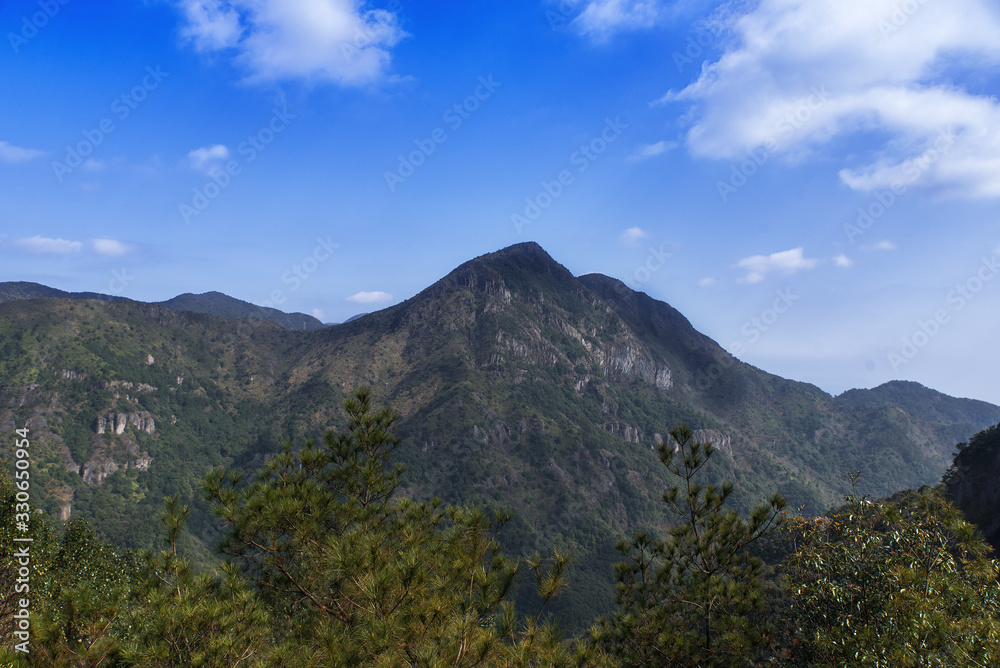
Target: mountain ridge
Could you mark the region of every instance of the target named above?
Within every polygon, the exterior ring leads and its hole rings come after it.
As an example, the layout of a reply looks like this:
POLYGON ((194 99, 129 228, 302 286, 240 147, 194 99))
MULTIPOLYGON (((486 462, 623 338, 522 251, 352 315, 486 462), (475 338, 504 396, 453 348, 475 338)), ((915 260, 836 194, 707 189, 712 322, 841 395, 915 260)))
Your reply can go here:
MULTIPOLYGON (((269 307, 263 307, 214 291, 198 294, 184 293, 163 302, 136 302, 160 304, 174 310, 208 314, 232 319, 249 318, 268 320, 287 329, 308 331, 322 328, 327 326, 316 318, 302 313, 288 313, 269 307)), ((89 292, 68 292, 36 283, 23 282, 0 282, 0 304, 7 301, 46 298, 87 299, 107 302, 134 301, 125 297, 89 292)))
POLYGON ((947 397, 921 386, 858 391, 841 400, 810 384, 781 378, 739 361, 698 330, 676 309, 605 276, 574 276, 536 244, 521 244, 471 259, 408 300, 346 323, 312 331, 291 331, 260 320, 224 320, 216 316, 172 310, 162 304, 51 299, 0 303, 0 430, 30 421, 37 437, 39 499, 53 514, 81 514, 119 544, 147 545, 155 538, 155 521, 137 525, 133 518, 158 516, 160 498, 180 492, 194 505, 190 531, 207 546, 216 534, 210 513, 194 492, 203 473, 219 465, 250 473, 287 438, 298 445, 341 421, 340 403, 356 386, 371 386, 376 399, 400 411, 398 461, 406 466, 401 494, 505 508, 512 514, 502 537, 515 554, 561 546, 578 557, 573 577, 586 585, 552 608, 558 615, 581 622, 613 598, 610 568, 618 539, 640 529, 664 530, 668 524, 660 498, 669 481, 655 450, 681 422, 719 450, 705 473, 712 481, 734 481, 733 504, 745 511, 776 490, 811 512, 823 512, 850 489, 844 473, 864 469, 863 492, 878 496, 940 480, 956 444, 1000 418, 1000 406, 947 397))

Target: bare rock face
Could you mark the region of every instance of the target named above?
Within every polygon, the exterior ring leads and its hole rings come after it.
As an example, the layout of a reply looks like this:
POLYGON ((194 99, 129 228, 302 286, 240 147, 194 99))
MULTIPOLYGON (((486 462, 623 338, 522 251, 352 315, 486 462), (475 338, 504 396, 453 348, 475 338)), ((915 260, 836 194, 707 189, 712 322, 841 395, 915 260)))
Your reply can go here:
POLYGON ((730 437, 715 429, 700 429, 692 431, 693 442, 710 443, 716 450, 720 450, 732 456, 733 455, 730 437))
POLYGON ((57 516, 60 521, 67 521, 70 519, 72 510, 72 505, 67 503, 59 507, 58 511, 57 516))
POLYGON ((143 433, 150 435, 155 434, 155 420, 148 411, 127 413, 109 413, 105 415, 97 414, 95 430, 98 435, 113 433, 120 436, 124 433, 127 426, 131 425, 143 433))
POLYGON ((80 470, 80 474, 86 484, 101 485, 106 481, 107 477, 119 470, 127 470, 133 468, 144 472, 149 469, 153 459, 148 453, 140 452, 138 446, 134 443, 128 443, 124 457, 120 455, 113 458, 103 448, 92 457, 80 470))
POLYGON ((617 436, 630 443, 639 443, 643 441, 643 433, 638 429, 628 424, 617 421, 609 421, 603 425, 605 430, 617 436))
MULTIPOLYGON (((731 456, 733 455, 732 448, 731 437, 716 429, 698 429, 691 432, 691 443, 697 443, 710 444, 715 450, 719 450, 731 456)), ((672 435, 664 436, 658 433, 654 435, 654 440, 657 445, 661 444, 666 440, 672 447, 675 452, 678 448, 678 444, 672 435)))
POLYGON ((116 472, 119 468, 118 464, 113 461, 105 461, 91 460, 84 465, 82 475, 84 482, 96 485, 102 485, 108 476, 116 472))
POLYGON ((601 365, 608 377, 614 379, 630 380, 635 379, 646 381, 663 390, 669 390, 673 384, 671 372, 667 366, 656 362, 644 345, 629 343, 624 345, 610 347, 602 356, 601 365))

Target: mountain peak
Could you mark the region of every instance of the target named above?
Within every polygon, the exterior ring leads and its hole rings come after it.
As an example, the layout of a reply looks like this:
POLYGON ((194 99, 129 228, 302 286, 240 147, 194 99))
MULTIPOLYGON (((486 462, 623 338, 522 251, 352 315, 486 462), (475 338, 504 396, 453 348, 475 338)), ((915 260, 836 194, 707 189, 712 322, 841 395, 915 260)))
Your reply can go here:
POLYGON ((521 242, 480 256, 458 267, 453 274, 463 274, 469 270, 487 268, 506 274, 523 272, 527 274, 552 276, 562 279, 575 280, 571 272, 555 260, 536 242, 521 242))

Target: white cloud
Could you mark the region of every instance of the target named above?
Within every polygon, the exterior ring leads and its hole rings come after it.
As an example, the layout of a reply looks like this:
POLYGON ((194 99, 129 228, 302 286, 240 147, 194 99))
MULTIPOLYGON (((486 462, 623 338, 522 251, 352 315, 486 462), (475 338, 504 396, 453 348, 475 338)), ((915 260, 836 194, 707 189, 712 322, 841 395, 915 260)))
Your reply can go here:
POLYGON ((182 28, 182 35, 193 42, 196 49, 200 51, 206 51, 222 49, 235 45, 243 32, 239 13, 233 7, 214 0, 187 0, 179 3, 188 24, 182 28))
POLYGON ((663 18, 665 3, 660 0, 588 0, 583 9, 573 22, 574 28, 598 42, 606 40, 613 34, 622 30, 640 29, 653 27, 663 18))
POLYGON ((248 79, 252 81, 270 81, 288 79, 324 81, 344 85, 362 85, 384 78, 391 59, 389 50, 407 35, 399 26, 396 14, 387 10, 367 9, 361 0, 177 0, 187 22, 181 33, 200 51, 234 50, 236 60, 250 72, 248 79))
POLYGON ((650 144, 643 144, 627 159, 631 161, 639 161, 665 153, 677 147, 677 143, 663 140, 650 144))
POLYGON ((639 246, 641 240, 649 238, 651 235, 637 226, 633 226, 625 230, 619 237, 619 243, 624 246, 630 248, 634 248, 639 246))
POLYGON ((323 309, 315 308, 312 311, 312 316, 321 321, 325 320, 324 319, 324 314, 322 310, 323 309))
POLYGON ((737 268, 746 269, 748 273, 741 279, 737 280, 741 283, 760 283, 768 273, 779 271, 786 274, 791 274, 815 268, 819 263, 818 259, 804 258, 802 246, 794 249, 774 253, 767 256, 762 255, 752 256, 741 260, 736 264, 737 268))
POLYGON ((361 291, 345 299, 348 301, 361 304, 367 304, 391 301, 393 298, 391 294, 380 291, 361 291))
POLYGON ((92 159, 88 159, 83 163, 82 168, 88 171, 100 171, 105 168, 105 164, 103 161, 92 159))
POLYGON ((125 254, 133 250, 132 246, 117 240, 108 238, 96 238, 91 240, 91 244, 94 251, 100 255, 108 257, 117 257, 125 254))
POLYGON ((221 144, 217 144, 209 147, 203 147, 190 151, 188 155, 192 169, 204 172, 210 172, 215 167, 217 167, 219 162, 229 157, 229 151, 227 147, 221 144))
POLYGON ((712 277, 706 277, 701 279, 697 282, 697 286, 705 288, 714 286, 716 282, 716 279, 712 277))
POLYGON ((838 267, 845 268, 849 268, 853 265, 853 261, 847 256, 843 254, 839 254, 833 258, 834 264, 838 267))
POLYGON ((46 152, 33 149, 27 149, 15 146, 5 141, 0 141, 0 162, 2 162, 14 164, 31 160, 46 155, 46 152))
POLYGON ((897 246, 892 242, 888 240, 883 240, 874 244, 867 246, 862 247, 863 250, 870 251, 891 251, 896 250, 897 246))
POLYGON ((947 2, 913 2, 914 12, 901 12, 899 0, 762 0, 748 12, 729 20, 733 44, 718 61, 704 66, 699 80, 677 93, 669 93, 663 100, 693 103, 687 145, 693 154, 710 158, 741 159, 755 149, 802 159, 822 146, 830 152, 843 151, 840 179, 852 189, 867 191, 899 184, 937 187, 952 195, 970 197, 1000 197, 1000 103, 996 98, 971 92, 960 85, 963 74, 985 79, 1000 66, 1000 6, 989 0, 951 0, 947 2), (849 137, 863 140, 861 152, 833 143, 849 137))
POLYGON ((63 255, 77 253, 82 249, 82 243, 78 241, 73 241, 44 237, 37 235, 33 237, 17 239, 13 243, 18 247, 30 253, 39 254, 58 254, 63 255))

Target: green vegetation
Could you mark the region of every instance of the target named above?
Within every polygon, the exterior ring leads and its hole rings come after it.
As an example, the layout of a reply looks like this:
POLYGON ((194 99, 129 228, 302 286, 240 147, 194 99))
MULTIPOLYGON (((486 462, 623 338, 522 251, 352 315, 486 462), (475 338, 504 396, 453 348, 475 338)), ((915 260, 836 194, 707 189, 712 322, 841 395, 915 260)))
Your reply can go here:
POLYGON ((685 426, 670 432, 677 449, 664 443, 659 450, 662 463, 681 481, 663 496, 679 520, 662 541, 643 533, 618 547, 627 560, 617 565, 619 610, 603 624, 599 634, 603 644, 628 665, 651 666, 726 665, 761 664, 766 658, 775 634, 770 622, 772 602, 765 597, 762 580, 763 560, 748 553, 750 545, 780 527, 785 500, 776 495, 767 503, 759 506, 746 521, 725 504, 732 491, 731 485, 703 486, 695 480, 713 453, 712 445, 694 442, 690 431, 685 426))
POLYGON ((398 417, 390 408, 375 409, 370 391, 361 390, 345 401, 346 429, 295 451, 287 445, 250 480, 221 469, 207 476, 203 491, 223 524, 221 564, 199 572, 181 550, 189 508, 177 496, 167 499, 163 520, 166 549, 141 555, 101 542, 85 520, 73 520, 59 533, 44 514, 33 514, 31 654, 12 650, 15 486, 0 475, 0 629, 5 632, 0 659, 15 667, 284 666, 298 665, 539 667, 544 666, 858 666, 996 665, 1000 658, 1000 587, 997 564, 978 531, 935 489, 908 490, 881 501, 848 494, 845 505, 820 518, 789 517, 777 495, 745 517, 726 506, 734 487, 700 482, 716 451, 680 426, 658 453, 673 483, 661 497, 677 516, 663 536, 642 532, 622 544, 616 609, 587 633, 568 639, 545 617, 548 605, 581 584, 570 577, 567 557, 557 551, 523 560, 507 556, 497 539, 507 519, 483 509, 412 500, 397 494, 402 469, 393 463, 398 417), (534 576, 538 606, 530 611, 516 609, 510 594, 519 569, 534 576))
POLYGON ((925 487, 918 491, 906 490, 883 502, 850 496, 847 505, 823 517, 797 521, 800 545, 790 561, 788 575, 797 613, 794 617, 795 637, 799 642, 794 655, 798 665, 840 666, 847 665, 890 667, 944 665, 992 666, 1000 664, 1000 586, 997 561, 989 559, 990 549, 979 532, 937 491, 925 487))
MULTIPOLYGON (((573 585, 545 606, 545 613, 572 634, 583 633, 599 617, 615 613, 615 544, 639 533, 666 536, 675 517, 663 512, 662 493, 676 482, 656 454, 669 426, 685 424, 718 449, 698 473, 704 484, 734 483, 726 505, 745 516, 775 491, 808 514, 822 513, 850 491, 843 470, 876 471, 866 491, 876 498, 937 481, 950 462, 953 446, 1000 419, 1000 407, 947 397, 912 383, 831 396, 810 385, 782 379, 740 362, 698 332, 676 310, 605 276, 574 277, 534 244, 524 244, 470 261, 407 302, 342 325, 311 331, 290 331, 257 319, 235 320, 168 309, 165 305, 52 298, 0 302, 0 424, 31 426, 33 499, 49 516, 87 519, 99 540, 130 549, 158 548, 163 497, 189 508, 176 550, 198 572, 217 570, 223 528, 200 491, 206 474, 220 467, 247 478, 282 451, 280 443, 322 442, 323 431, 347 418, 341 407, 353 387, 368 386, 376 403, 393 405, 401 414, 394 460, 406 467, 396 494, 413 502, 503 509, 510 518, 496 536, 503 553, 520 560, 557 551, 571 558, 565 573, 573 585)), ((508 595, 522 615, 541 607, 536 584, 523 567, 508 595)), ((223 296, 209 295, 212 308, 225 306, 223 296)))

